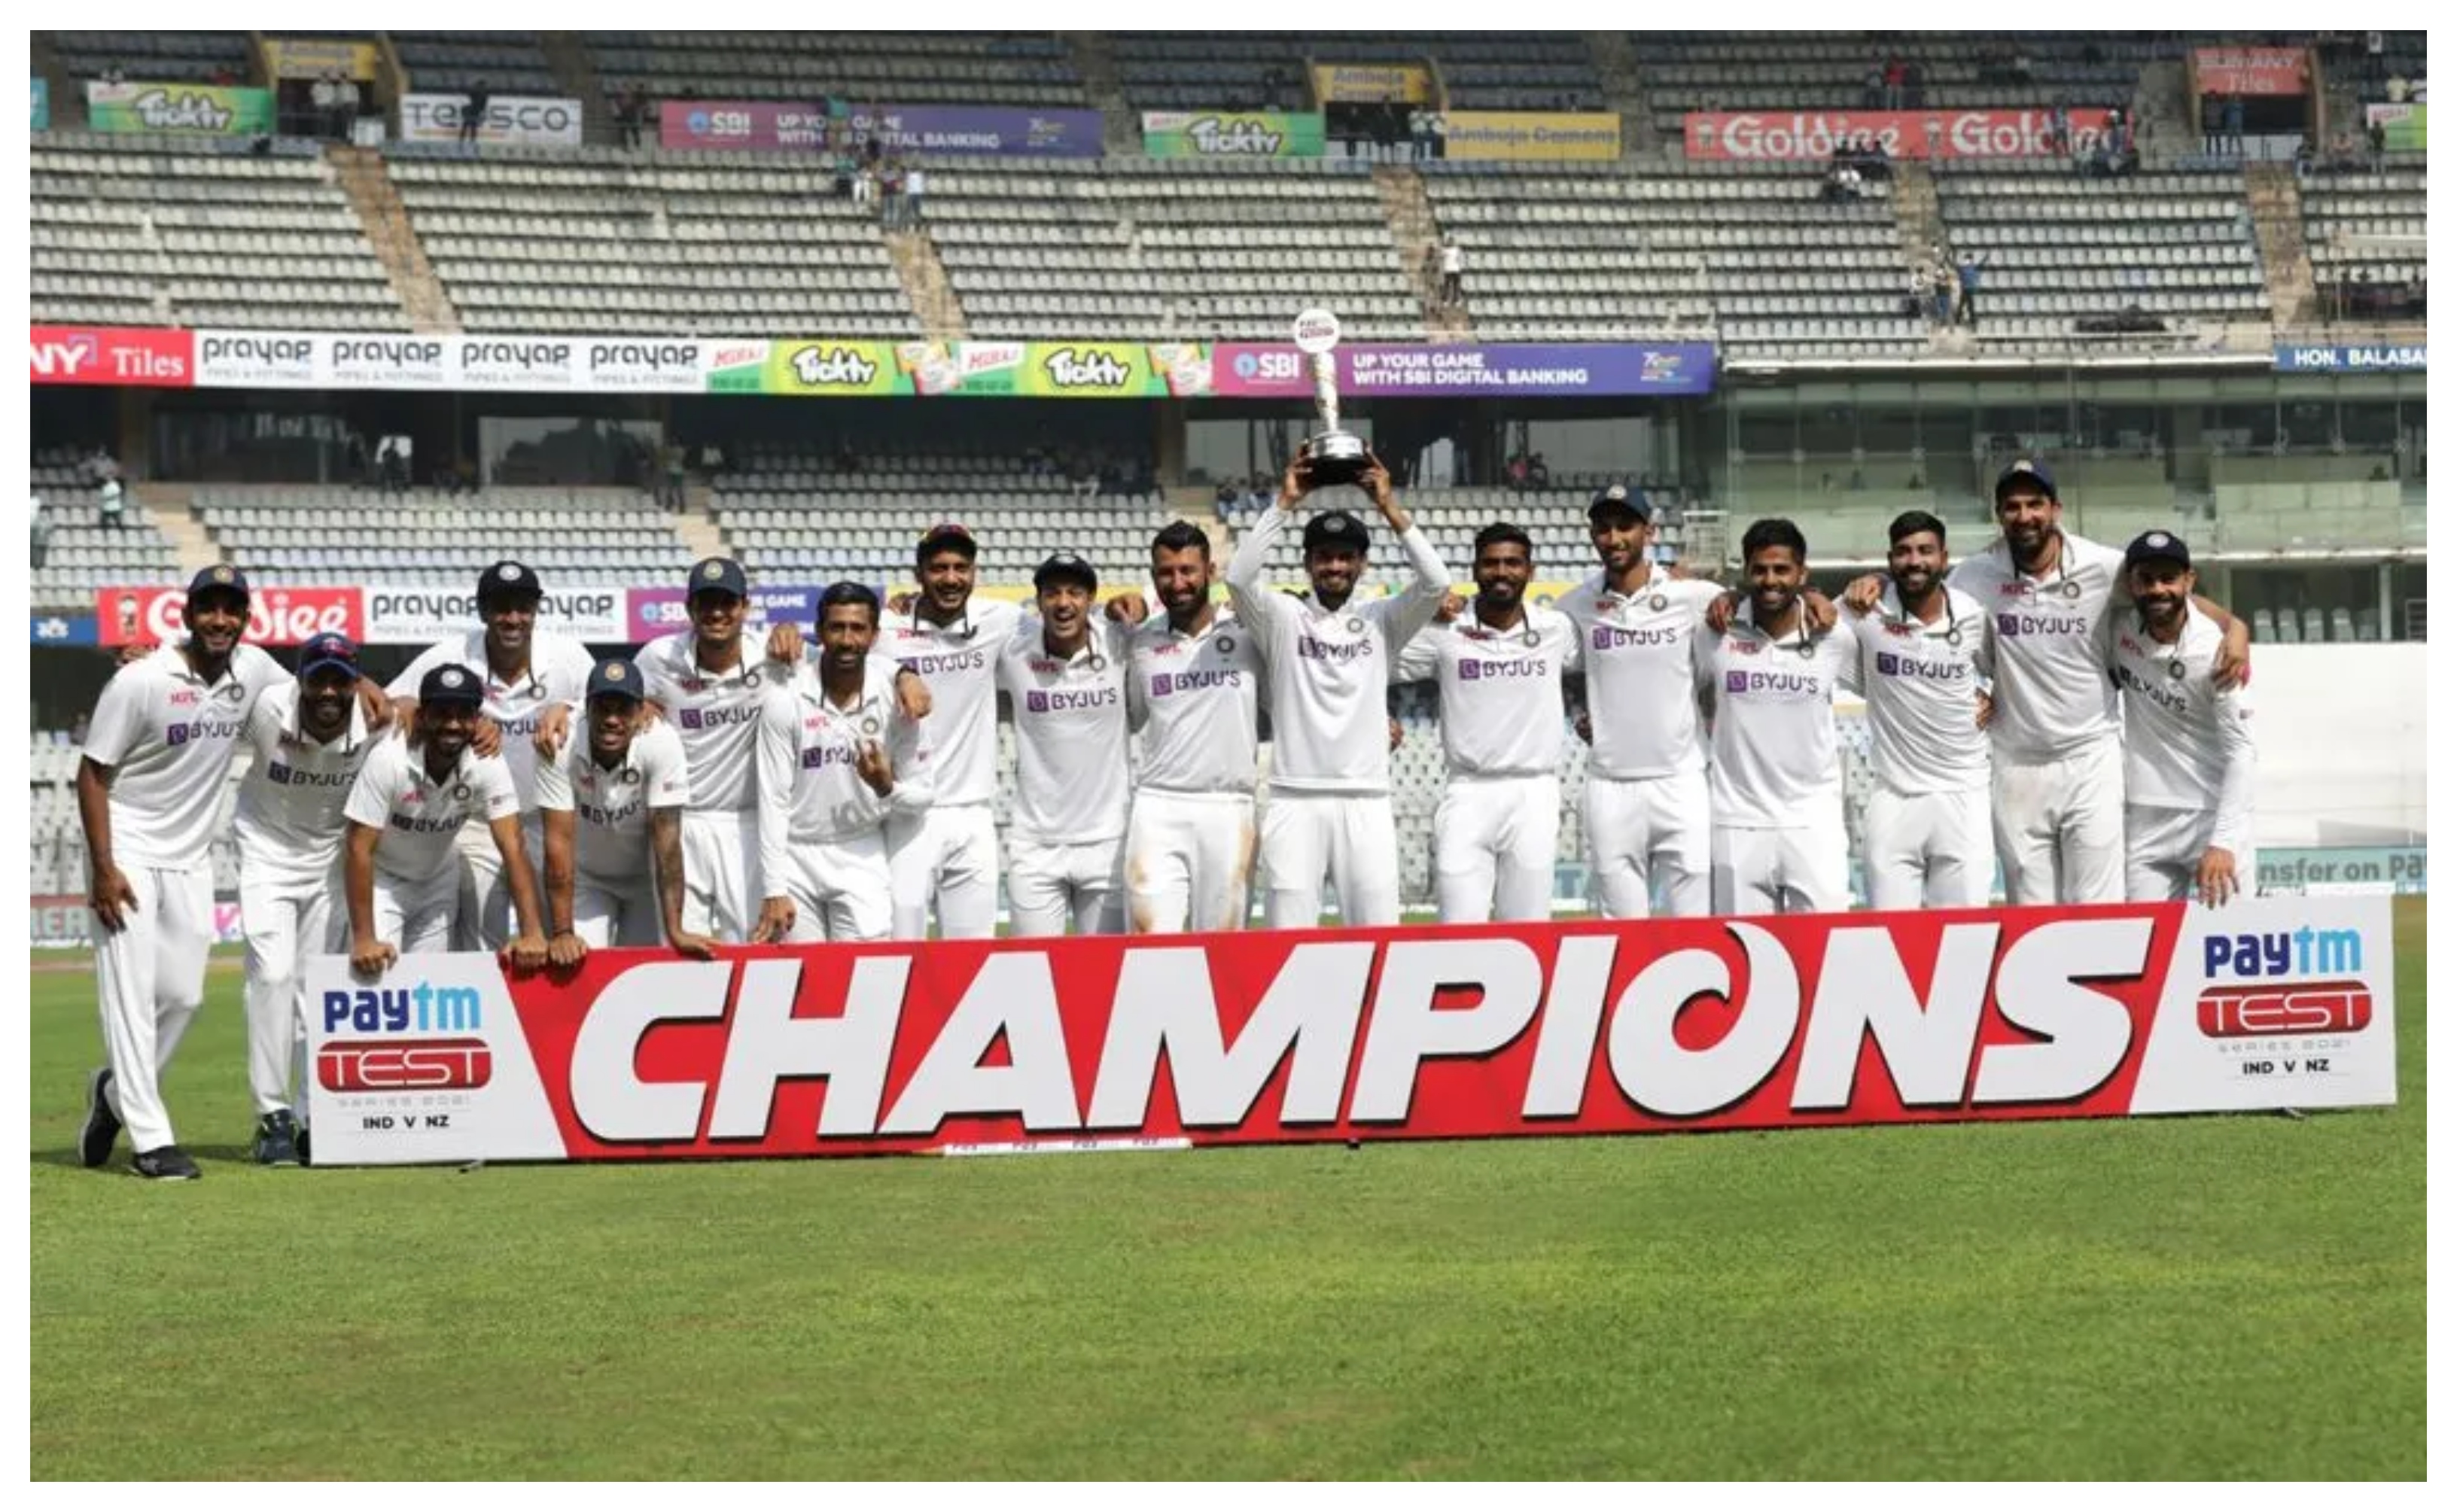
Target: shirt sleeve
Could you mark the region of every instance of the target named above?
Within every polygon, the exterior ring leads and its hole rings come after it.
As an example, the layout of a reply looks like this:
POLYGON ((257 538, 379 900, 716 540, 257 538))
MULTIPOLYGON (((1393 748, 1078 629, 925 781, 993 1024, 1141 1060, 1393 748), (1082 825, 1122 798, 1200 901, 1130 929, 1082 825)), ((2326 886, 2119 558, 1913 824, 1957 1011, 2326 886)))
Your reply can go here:
POLYGON ((552 661, 548 668, 553 684, 550 692, 573 700, 583 699, 589 679, 595 669, 595 659, 583 643, 558 635, 553 642, 552 661))
POLYGON ((282 731, 283 712, 279 706, 280 700, 259 696, 251 703, 243 720, 239 744, 242 750, 254 756, 259 764, 269 762, 278 749, 282 731))
POLYGON ((90 720, 82 754, 104 767, 115 767, 123 764, 143 737, 142 706, 144 700, 140 685, 149 676, 140 661, 112 677, 106 684, 90 720))
POLYGON ((1835 679, 1838 689, 1865 699, 1864 644, 1861 638, 1865 632, 1866 618, 1844 608, 1838 617, 1837 623, 1827 639, 1845 643, 1848 649, 1840 659, 1835 679))
POLYGON ((1398 538, 1414 569, 1414 578, 1397 598, 1384 601, 1371 607, 1383 609, 1386 631, 1394 648, 1405 644, 1432 623, 1435 615, 1449 593, 1451 587, 1446 567, 1421 526, 1413 522, 1398 538))
POLYGON ((393 756, 392 742, 387 742, 371 750, 353 784, 344 806, 344 817, 355 823, 381 829, 387 826, 390 814, 393 756))
POLYGON ((408 666, 386 686, 386 696, 396 699, 416 699, 421 684, 425 674, 436 667, 460 659, 462 644, 457 639, 437 642, 420 654, 408 666))
POLYGON ((286 685, 294 681, 293 675, 262 647, 242 644, 235 654, 233 667, 252 700, 258 699, 266 690, 286 685))
POLYGON ((1819 658, 1835 686, 1846 687, 1856 693, 1859 687, 1859 639, 1846 618, 1816 644, 1819 658))
POLYGON ((754 759, 758 813, 757 824, 760 860, 768 896, 781 895, 784 879, 789 875, 788 843, 795 784, 799 758, 798 724, 792 695, 783 689, 772 690, 763 701, 757 729, 754 759))
POLYGON ((648 748, 642 766, 647 807, 651 809, 685 807, 692 801, 687 758, 678 734, 670 725, 660 724, 647 734, 648 748))
POLYGON ((506 818, 517 818, 521 811, 515 784, 508 766, 501 756, 481 760, 477 765, 478 785, 485 801, 485 817, 488 823, 506 818))
POLYGON ((575 749, 585 749, 585 744, 568 742, 554 760, 537 762, 534 774, 534 790, 536 806, 541 811, 575 811, 576 804, 568 765, 575 749))
MULTIPOLYGON (((2248 690, 2231 687, 2218 690, 2214 703, 2220 745, 2225 758, 2212 844, 2241 857, 2250 842, 2257 755, 2252 725, 2253 706, 2248 690)), ((2242 883, 2249 891, 2249 877, 2242 883)))
POLYGON ((916 815, 927 809, 934 799, 935 770, 926 732, 920 724, 892 712, 888 724, 887 751, 895 777, 886 803, 891 813, 903 816, 916 815))
POLYGON ((1256 519, 1240 541, 1224 579, 1237 621, 1249 626, 1269 658, 1274 644, 1282 637, 1295 605, 1261 582, 1273 545, 1285 531, 1291 516, 1275 502, 1256 519))
POLYGON ((1447 627, 1428 625, 1416 633, 1400 647, 1393 662, 1390 681, 1394 684, 1420 682, 1435 675, 1438 669, 1438 636, 1448 632, 1447 627))

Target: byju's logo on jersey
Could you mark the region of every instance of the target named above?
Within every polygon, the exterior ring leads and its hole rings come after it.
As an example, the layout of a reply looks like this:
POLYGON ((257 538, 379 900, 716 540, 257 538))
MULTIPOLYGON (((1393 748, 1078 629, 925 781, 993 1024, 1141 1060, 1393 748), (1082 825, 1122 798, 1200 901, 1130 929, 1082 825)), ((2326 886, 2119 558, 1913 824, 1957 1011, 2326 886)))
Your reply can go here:
POLYGON ((1150 692, 1153 697, 1167 697, 1178 692, 1189 692, 1208 688, 1241 686, 1245 680, 1240 669, 1211 669, 1155 674, 1150 681, 1150 692))
POLYGON ((1796 672, 1730 670, 1725 673, 1724 686, 1727 693, 1738 695, 1763 694, 1794 698, 1814 695, 1821 691, 1819 679, 1812 674, 1796 672))
POLYGON ((294 787, 341 787, 351 786, 355 781, 356 773, 348 770, 324 772, 296 767, 286 764, 273 763, 265 768, 270 781, 277 785, 294 787))
POLYGON ((2034 613, 1999 612, 1995 617, 1997 634, 2007 638, 2038 637, 2075 637, 2090 633, 2091 622, 2086 616, 2034 613))
POLYGON ((1967 678, 1969 668, 1966 664, 1953 660, 1932 661, 1907 654, 1879 652, 1874 660, 1880 676, 1908 678, 1938 682, 1956 682, 1967 678))
POLYGON ((1462 681, 1534 678, 1545 676, 1549 665, 1540 659, 1521 659, 1503 661, 1487 661, 1462 657, 1457 664, 1458 678, 1462 681))
POLYGON ((1114 705, 1118 701, 1118 689, 1110 686, 1085 689, 1027 690, 1025 704, 1027 712, 1039 714, 1098 709, 1114 705))
POLYGON ((750 723, 757 718, 760 711, 756 706, 738 705, 733 707, 684 708, 678 711, 677 718, 682 728, 694 730, 711 729, 750 723))
POLYGON ((1667 645, 1677 644, 1685 633, 1681 626, 1662 626, 1628 628, 1599 623, 1593 626, 1590 637, 1590 647, 1597 651, 1608 651, 1625 648, 1667 645))

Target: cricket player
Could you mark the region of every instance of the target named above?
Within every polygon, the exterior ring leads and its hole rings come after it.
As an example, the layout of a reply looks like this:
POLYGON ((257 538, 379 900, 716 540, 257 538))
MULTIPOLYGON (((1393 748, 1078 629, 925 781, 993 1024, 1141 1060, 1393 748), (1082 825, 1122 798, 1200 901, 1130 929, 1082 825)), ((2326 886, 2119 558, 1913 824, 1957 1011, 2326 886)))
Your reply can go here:
POLYGON ((1590 747, 1582 807, 1583 829, 1600 909, 1609 918, 1646 918, 1659 889, 1670 915, 1700 916, 1710 910, 1708 787, 1694 670, 1706 612, 1723 591, 1710 581, 1673 577, 1650 560, 1657 530, 1644 501, 1618 483, 1597 493, 1589 507, 1589 532, 1602 570, 1561 598, 1557 607, 1572 623, 1580 647, 1577 665, 1565 684, 1590 747))
POLYGON ((1448 590, 1447 570, 1426 536, 1398 502, 1388 469, 1372 456, 1357 482, 1404 547, 1414 573, 1412 582, 1395 596, 1357 603, 1353 599, 1370 543, 1364 522, 1344 510, 1327 510, 1307 521, 1301 540, 1311 592, 1302 600, 1273 591, 1262 582, 1271 548, 1316 483, 1303 456, 1287 467, 1274 507, 1263 514, 1243 539, 1226 576, 1232 608, 1264 650, 1275 748, 1260 846, 1269 880, 1265 922, 1271 929, 1313 928, 1319 923, 1326 868, 1335 889, 1343 923, 1352 927, 1394 925, 1399 919, 1397 845, 1390 795, 1390 723, 1385 705, 1392 658, 1435 617, 1448 590))
POLYGON ((1240 930, 1247 924, 1254 850, 1261 652, 1249 629, 1211 603, 1212 558, 1208 535, 1182 520, 1161 529, 1150 546, 1152 584, 1162 611, 1135 628, 1128 641, 1126 678, 1129 724, 1142 738, 1128 817, 1125 869, 1128 929, 1136 934, 1240 930))
POLYGON ((1428 625, 1404 645, 1391 673, 1394 684, 1436 679, 1447 778, 1435 819, 1435 867, 1439 918, 1444 924, 1550 919, 1560 811, 1559 771, 1563 746, 1563 675, 1578 657, 1577 630, 1563 614, 1523 603, 1533 574, 1532 541, 1518 525, 1496 521, 1476 536, 1473 572, 1477 590, 1467 617, 1428 625))
POLYGON ((630 659, 614 658, 598 663, 588 684, 584 737, 568 741, 556 757, 540 760, 536 791, 543 826, 549 965, 576 965, 590 948, 655 946, 663 937, 685 955, 712 959, 714 942, 684 928, 683 916, 687 864, 682 849, 682 815, 690 803, 691 786, 684 746, 672 724, 644 720, 643 674, 630 659))
MULTIPOLYGON (((579 701, 595 662, 583 644, 555 632, 537 630, 535 621, 544 591, 535 572, 520 562, 506 560, 490 566, 479 577, 475 598, 483 627, 438 642, 420 655, 387 689, 398 704, 415 697, 428 672, 443 664, 460 665, 476 675, 483 690, 482 713, 501 730, 501 756, 514 783, 521 828, 532 873, 540 864, 542 834, 535 803, 536 734, 548 710, 579 701)), ((488 830, 474 826, 463 831, 458 843, 464 897, 455 950, 501 950, 507 936, 512 912, 509 888, 488 830)), ((415 720, 405 709, 396 719, 405 726, 415 720)))
POLYGON ((2210 675, 2220 652, 2224 632, 2194 603, 2195 578, 2187 546, 2170 532, 2153 530, 2130 542, 2123 561, 2135 612, 2111 627, 2110 669, 2121 702, 2126 766, 2126 890, 2128 901, 2192 899, 2215 908, 2250 889, 2257 871, 2251 839, 2255 758, 2250 692, 2220 684, 2210 675))
POLYGON ((1747 598, 1725 630, 1700 643, 1699 689, 1715 701, 1709 788, 1713 816, 1710 853, 1713 908, 1716 914, 1845 911, 1850 907, 1839 754, 1832 707, 1835 692, 1857 649, 1855 638, 1839 630, 1814 633, 1801 597, 1807 577, 1805 538, 1788 520, 1769 519, 1752 523, 1742 541, 1747 598))
POLYGON ((888 827, 896 939, 925 939, 934 900, 941 938, 987 938, 995 932, 1000 856, 993 804, 997 794, 996 652, 1015 632, 1022 614, 1017 605, 996 602, 973 603, 978 545, 961 524, 942 523, 931 527, 916 549, 919 592, 909 613, 890 613, 880 635, 880 652, 922 677, 933 703, 921 738, 931 754, 934 798, 928 807, 892 815, 888 827))
POLYGON ((101 1027, 107 1065, 93 1073, 79 1155, 89 1169, 106 1165, 123 1126, 134 1150, 134 1172, 148 1179, 193 1180, 201 1172, 178 1146, 158 1083, 202 1000, 207 952, 216 936, 210 852, 233 751, 258 696, 289 681, 289 675, 262 649, 239 642, 248 621, 249 587, 237 569, 221 564, 197 572, 189 584, 184 608, 186 637, 116 669, 92 715, 75 785, 91 870, 89 905, 96 922, 95 957, 101 1027))
POLYGON ((1036 618, 1025 618, 997 651, 999 688, 1009 700, 1016 737, 1017 769, 1010 830, 1016 849, 1007 877, 1012 932, 1016 936, 1063 936, 1071 921, 1078 934, 1123 932, 1122 879, 1128 789, 1125 627, 1094 616, 1098 579, 1088 561, 1063 551, 1048 558, 1034 572, 1036 618))
POLYGON ((518 931, 505 948, 511 964, 526 971, 545 965, 547 954, 539 895, 521 828, 519 801, 506 754, 483 758, 469 747, 485 702, 492 692, 483 673, 450 661, 428 670, 417 685, 415 713, 405 736, 379 743, 368 754, 345 804, 344 876, 351 960, 355 971, 378 975, 403 955, 454 950, 468 902, 463 880, 461 832, 472 817, 481 821, 496 853, 517 916, 518 931))
POLYGON ((301 648, 297 682, 267 688, 247 715, 240 738, 256 758, 239 787, 233 828, 237 848, 240 912, 246 940, 245 989, 250 1083, 258 1116, 252 1154, 259 1165, 299 1163, 304 1156, 294 1093, 303 1096, 305 1025, 300 958, 338 948, 334 902, 340 892, 343 806, 374 742, 356 692, 361 680, 356 645, 338 634, 313 636, 301 648))
POLYGON ((1976 600, 1947 583, 1947 527, 1931 514, 1910 510, 1889 525, 1888 587, 1869 614, 1846 613, 1841 630, 1856 644, 1843 684, 1867 701, 1874 783, 1864 819, 1864 861, 1871 908, 1879 909, 1985 906, 1990 900, 1994 850, 1991 822, 1987 683, 1992 671, 1990 618, 1976 600))
POLYGON ((894 920, 887 825, 892 817, 924 813, 933 802, 932 768, 923 725, 911 719, 896 702, 894 665, 872 655, 881 619, 878 595, 865 584, 838 582, 822 594, 817 623, 818 664, 766 692, 757 730, 756 787, 760 872, 768 889, 752 942, 871 941, 888 939, 894 920))

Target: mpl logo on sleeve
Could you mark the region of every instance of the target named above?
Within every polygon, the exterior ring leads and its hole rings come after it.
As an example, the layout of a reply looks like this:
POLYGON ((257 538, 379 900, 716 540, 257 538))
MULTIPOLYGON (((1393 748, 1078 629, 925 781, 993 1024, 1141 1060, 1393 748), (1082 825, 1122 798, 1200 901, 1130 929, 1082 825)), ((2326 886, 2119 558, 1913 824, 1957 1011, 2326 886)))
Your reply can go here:
POLYGON ((321 387, 330 383, 329 352, 332 337, 318 334, 283 332, 206 330, 196 333, 196 387, 321 387))

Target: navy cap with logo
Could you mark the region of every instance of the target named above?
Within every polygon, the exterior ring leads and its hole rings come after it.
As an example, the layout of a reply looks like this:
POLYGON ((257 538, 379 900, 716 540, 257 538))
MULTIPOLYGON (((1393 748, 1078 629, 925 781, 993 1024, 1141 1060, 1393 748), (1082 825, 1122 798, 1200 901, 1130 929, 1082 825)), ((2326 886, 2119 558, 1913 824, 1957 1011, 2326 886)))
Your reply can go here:
POLYGON ((687 599, 698 597, 701 593, 724 593, 738 598, 748 598, 747 576, 739 563, 730 559, 711 558, 698 562, 691 569, 687 586, 687 599))
POLYGON ((187 596, 192 599, 203 593, 217 591, 233 593, 242 599, 249 597, 250 589, 244 575, 236 568, 223 563, 199 570, 192 579, 187 589, 187 596))
POLYGON ((1651 518, 1651 509, 1643 494, 1623 484, 1616 483, 1600 490, 1591 501, 1588 511, 1591 522, 1608 515, 1626 513, 1635 515, 1641 522, 1651 518))
POLYGON ((1054 582, 1066 581, 1075 582, 1090 592, 1098 589, 1097 573, 1090 562, 1079 555, 1068 552, 1058 552, 1046 558, 1035 571, 1032 582, 1037 592, 1054 582))
POLYGON ((1995 482, 1993 496, 2000 501, 2011 488, 2018 483, 2029 483, 2051 501, 2059 501, 2054 475, 2045 464, 2024 458, 2013 462, 2001 472, 1995 482))
POLYGON ((1324 511, 1310 518, 1302 534, 1302 549, 1308 552, 1324 547, 1367 551, 1371 542, 1364 521, 1349 511, 1333 509, 1324 511))
POLYGON ((922 562, 941 550, 955 550, 969 560, 977 558, 978 544, 972 533, 962 524, 951 521, 941 521, 931 526, 922 536, 917 547, 917 558, 922 562))
POLYGON ((2178 537, 2167 531, 2156 529, 2142 533, 2130 542, 2124 554, 2124 564, 2127 570, 2141 563, 2153 562, 2168 562, 2186 569, 2191 568, 2191 557, 2186 543, 2178 537))
POLYGON ((587 684, 586 697, 592 700, 601 695, 612 695, 637 701, 643 698, 643 680, 634 664, 628 659, 617 657, 599 662, 592 670, 587 684))
POLYGON ((480 576, 476 592, 477 603, 482 606, 504 599, 525 599, 533 603, 543 599, 543 588, 537 576, 526 564, 507 560, 490 565, 480 576))
POLYGON ((330 669, 342 672, 354 683, 361 677, 357 647, 347 637, 327 631, 314 636, 302 644, 298 671, 299 678, 303 681, 320 671, 330 669))
POLYGON ((480 679, 465 666, 454 663, 435 667, 425 674, 420 685, 419 701, 421 705, 436 706, 454 705, 476 708, 484 705, 484 690, 480 679))

